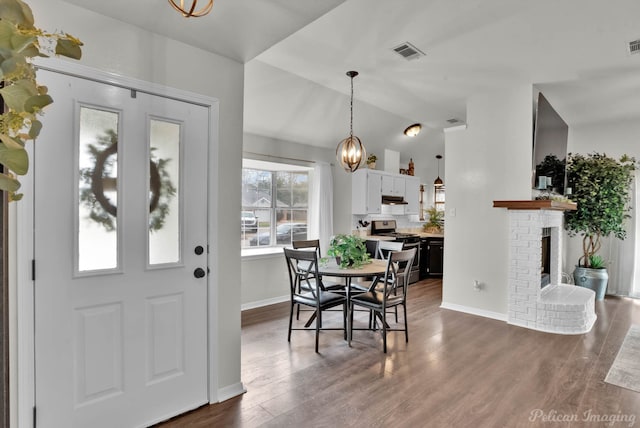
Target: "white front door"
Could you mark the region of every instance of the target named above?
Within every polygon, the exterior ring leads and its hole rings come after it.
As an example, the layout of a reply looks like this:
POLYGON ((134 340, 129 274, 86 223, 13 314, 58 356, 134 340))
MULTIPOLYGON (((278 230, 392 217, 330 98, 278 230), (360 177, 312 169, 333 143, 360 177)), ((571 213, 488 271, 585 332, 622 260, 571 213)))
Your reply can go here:
POLYGON ((38 79, 47 86, 55 101, 43 117, 44 129, 35 144, 34 166, 35 196, 35 353, 36 427, 142 427, 207 403, 207 160, 209 108, 42 70, 38 79))

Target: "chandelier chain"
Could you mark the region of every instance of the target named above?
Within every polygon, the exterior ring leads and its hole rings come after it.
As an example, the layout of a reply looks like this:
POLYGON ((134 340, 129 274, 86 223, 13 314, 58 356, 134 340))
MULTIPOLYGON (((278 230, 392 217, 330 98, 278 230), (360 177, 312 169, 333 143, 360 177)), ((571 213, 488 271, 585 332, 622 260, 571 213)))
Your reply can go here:
POLYGON ((352 74, 351 77, 351 85, 350 104, 350 136, 352 139, 353 135, 353 93, 354 95, 353 86, 353 80, 354 76, 352 74))

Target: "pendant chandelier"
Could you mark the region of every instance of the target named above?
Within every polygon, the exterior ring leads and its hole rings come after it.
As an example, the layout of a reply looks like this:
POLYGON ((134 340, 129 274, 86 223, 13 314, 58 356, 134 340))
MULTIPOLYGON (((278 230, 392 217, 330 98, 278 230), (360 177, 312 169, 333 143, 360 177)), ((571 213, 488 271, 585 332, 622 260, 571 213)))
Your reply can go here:
POLYGON ((444 185, 444 184, 443 180, 439 177, 439 163, 441 158, 442 160, 442 155, 436 155, 437 162, 438 168, 438 175, 435 181, 434 182, 434 186, 436 187, 440 187, 444 185))
POLYGON ((353 135, 353 78, 360 74, 356 71, 349 71, 345 74, 350 77, 351 81, 350 110, 350 132, 349 136, 341 141, 336 148, 336 159, 347 172, 354 172, 365 163, 366 157, 366 151, 364 146, 358 137, 353 135))
POLYGON ((191 0, 191 7, 185 7, 185 0, 168 0, 170 4, 175 10, 179 12, 185 17, 201 17, 208 14, 212 9, 214 0, 208 0, 207 4, 199 10, 196 10, 198 0, 191 0))

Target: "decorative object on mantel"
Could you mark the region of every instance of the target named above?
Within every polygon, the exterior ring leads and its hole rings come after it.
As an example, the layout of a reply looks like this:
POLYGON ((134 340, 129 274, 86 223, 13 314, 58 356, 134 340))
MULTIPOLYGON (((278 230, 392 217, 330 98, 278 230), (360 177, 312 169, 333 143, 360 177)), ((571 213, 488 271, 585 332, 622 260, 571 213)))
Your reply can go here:
POLYGON ((436 155, 438 172, 437 178, 434 181, 434 186, 437 187, 443 186, 444 184, 443 180, 439 177, 439 163, 441 158, 442 160, 442 155, 436 155))
POLYGON ((536 187, 539 190, 545 190, 549 192, 555 191, 559 194, 564 194, 565 167, 566 161, 558 159, 556 155, 550 154, 545 156, 542 162, 535 166, 538 181, 536 187))
POLYGON ((366 160, 367 166, 367 168, 372 169, 376 169, 376 165, 377 157, 376 155, 372 153, 367 158, 367 162, 366 160))
POLYGON ((413 137, 417 136, 420 133, 421 129, 421 124, 417 123, 411 125, 404 130, 404 133, 406 136, 413 137))
POLYGON ((428 217, 428 221, 423 226, 424 231, 428 233, 442 233, 442 224, 444 217, 444 211, 439 210, 434 206, 433 206, 426 210, 428 217))
POLYGON ((407 174, 411 176, 414 176, 414 171, 415 167, 412 158, 410 158, 410 160, 408 164, 407 174))
POLYGON ((201 17, 207 15, 212 9, 214 0, 208 0, 207 4, 199 10, 196 10, 197 6, 198 0, 191 0, 191 7, 185 7, 185 0, 178 0, 177 4, 175 0, 168 0, 170 5, 177 11, 187 18, 192 17, 201 17))
POLYGON ((34 18, 30 7, 21 0, 2 0, 0 10, 0 31, 2 35, 0 42, 0 65, 3 86, 0 91, 5 107, 0 115, 0 163, 5 166, 5 172, 0 174, 0 189, 8 192, 9 200, 19 200, 22 196, 15 193, 21 185, 14 175, 24 175, 28 172, 29 160, 25 145, 26 140, 34 140, 39 134, 43 124, 36 117, 41 114, 44 107, 52 103, 53 99, 48 95, 46 87, 38 84, 36 80, 36 68, 32 62, 33 58, 46 57, 50 55, 63 56, 74 59, 80 59, 82 42, 76 38, 66 33, 48 33, 34 26, 34 18))
POLYGON ((366 151, 364 145, 358 137, 353 135, 353 78, 360 74, 356 71, 349 71, 345 74, 350 77, 351 81, 350 106, 350 132, 349 136, 341 141, 336 148, 336 157, 341 166, 348 172, 354 172, 362 165, 366 158, 366 151))
POLYGON ((338 234, 331 238, 327 254, 328 256, 335 257, 337 262, 341 268, 354 267, 356 268, 370 262, 370 257, 367 251, 365 240, 359 236, 354 235, 338 234))
POLYGON ((571 237, 578 235, 583 236, 583 253, 574 272, 575 284, 595 290, 597 300, 602 300, 606 291, 608 276, 603 265, 598 269, 594 269, 594 257, 601 247, 601 237, 606 237, 612 234, 617 238, 623 240, 626 236, 624 222, 629 216, 631 193, 631 186, 636 166, 636 159, 625 154, 618 160, 599 153, 595 152, 587 155, 569 153, 567 165, 568 185, 572 190, 571 199, 577 203, 577 210, 565 213, 565 228, 571 237))

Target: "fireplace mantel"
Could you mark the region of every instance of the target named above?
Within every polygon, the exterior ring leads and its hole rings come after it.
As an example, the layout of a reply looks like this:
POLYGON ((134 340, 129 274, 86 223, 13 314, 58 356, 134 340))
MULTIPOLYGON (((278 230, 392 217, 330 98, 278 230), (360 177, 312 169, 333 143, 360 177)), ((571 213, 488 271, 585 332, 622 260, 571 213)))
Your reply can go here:
POLYGON ((545 200, 493 200, 493 207, 500 208, 506 208, 512 210, 559 210, 564 211, 577 209, 577 204, 574 202, 567 202, 547 199, 545 200))

